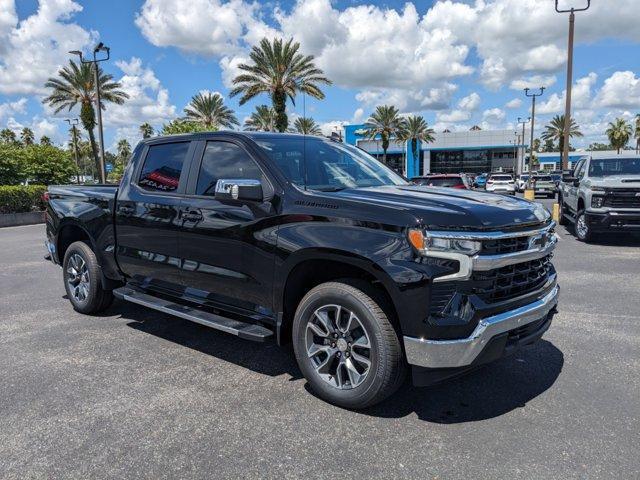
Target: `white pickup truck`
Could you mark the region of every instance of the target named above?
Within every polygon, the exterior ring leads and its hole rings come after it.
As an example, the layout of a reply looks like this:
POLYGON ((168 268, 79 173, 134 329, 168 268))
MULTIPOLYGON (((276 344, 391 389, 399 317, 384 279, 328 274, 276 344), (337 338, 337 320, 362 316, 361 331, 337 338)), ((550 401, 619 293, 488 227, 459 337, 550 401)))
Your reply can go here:
POLYGON ((577 163, 572 173, 563 177, 559 193, 560 215, 560 225, 570 222, 575 223, 575 234, 580 241, 591 241, 597 233, 612 232, 640 232, 640 156, 624 152, 622 154, 603 158, 585 157, 577 163))

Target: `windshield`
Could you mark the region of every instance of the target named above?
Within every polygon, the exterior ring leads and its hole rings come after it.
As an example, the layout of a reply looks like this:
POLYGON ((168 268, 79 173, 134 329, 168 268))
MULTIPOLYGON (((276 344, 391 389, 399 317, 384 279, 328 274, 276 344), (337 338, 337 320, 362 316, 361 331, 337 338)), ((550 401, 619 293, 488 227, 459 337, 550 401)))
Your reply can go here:
POLYGON ((640 158, 611 158, 609 159, 592 159, 589 165, 589 177, 600 177, 618 175, 640 175, 640 158))
POLYGON ((363 151, 354 147, 315 137, 290 137, 286 136, 278 137, 274 136, 266 138, 253 138, 256 142, 267 154, 290 181, 299 186, 305 187, 305 162, 306 164, 306 188, 324 191, 335 191, 347 188, 352 188, 389 185, 408 185, 406 180, 363 151))
POLYGON ((551 176, 537 176, 533 178, 535 179, 534 180, 538 182, 551 182, 552 180, 551 176))

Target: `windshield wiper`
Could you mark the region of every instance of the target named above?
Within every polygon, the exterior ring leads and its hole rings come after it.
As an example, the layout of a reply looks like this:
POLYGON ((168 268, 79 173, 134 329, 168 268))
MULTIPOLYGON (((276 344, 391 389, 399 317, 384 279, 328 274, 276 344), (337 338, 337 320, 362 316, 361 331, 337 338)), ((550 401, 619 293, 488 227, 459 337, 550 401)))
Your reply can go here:
POLYGON ((337 192, 345 189, 348 187, 340 186, 335 186, 333 187, 315 188, 313 189, 319 191, 324 192, 337 192))

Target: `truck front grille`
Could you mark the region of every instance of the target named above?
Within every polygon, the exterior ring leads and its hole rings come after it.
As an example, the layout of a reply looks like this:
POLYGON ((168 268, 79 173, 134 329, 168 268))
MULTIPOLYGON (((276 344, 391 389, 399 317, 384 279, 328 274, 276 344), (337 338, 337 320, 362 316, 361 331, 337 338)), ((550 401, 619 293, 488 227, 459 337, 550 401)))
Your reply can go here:
POLYGON ((618 189, 616 190, 608 190, 604 199, 603 206, 614 208, 640 208, 640 189, 618 189))
POLYGON ((511 253, 528 250, 529 246, 530 236, 524 236, 522 237, 507 238, 487 240, 482 242, 482 246, 481 255, 494 255, 511 253))
POLYGON ((535 291, 543 286, 547 280, 552 268, 550 261, 551 255, 542 258, 483 272, 474 272, 471 277, 474 284, 473 293, 477 295, 485 302, 492 303, 511 299, 535 291))

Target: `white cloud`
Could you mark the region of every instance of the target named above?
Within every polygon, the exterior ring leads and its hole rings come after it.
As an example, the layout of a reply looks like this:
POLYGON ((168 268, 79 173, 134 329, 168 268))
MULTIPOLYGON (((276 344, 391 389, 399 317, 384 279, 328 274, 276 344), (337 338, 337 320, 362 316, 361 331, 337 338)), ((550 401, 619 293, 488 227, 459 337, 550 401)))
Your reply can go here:
POLYGON ((531 75, 533 76, 517 78, 511 81, 509 87, 514 90, 524 90, 525 88, 529 88, 535 90, 541 87, 548 88, 556 83, 557 79, 556 75, 531 75))
POLYGON ((83 50, 94 40, 95 34, 90 33, 78 25, 69 21, 72 16, 83 9, 79 4, 71 0, 40 0, 37 12, 18 23, 12 1, 0 0, 0 93, 9 94, 45 94, 44 83, 49 77, 53 76, 60 66, 69 60, 68 50, 83 50))
POLYGON ((438 112, 436 115, 436 121, 445 124, 459 122, 468 121, 471 117, 471 113, 466 110, 454 110, 446 112, 438 112))
POLYGON ((516 109, 521 107, 522 105, 522 100, 518 98, 514 98, 505 104, 505 108, 512 109, 516 109))
POLYGON ((0 104, 0 120, 11 115, 18 113, 26 113, 26 106, 28 99, 23 97, 15 101, 11 102, 7 102, 0 104))
POLYGON ((599 107, 610 107, 626 109, 627 108, 636 108, 640 107, 640 80, 633 71, 619 71, 614 73, 604 81, 604 84, 596 97, 595 102, 599 107))
MULTIPOLYGON (((572 110, 583 109, 590 108, 591 98, 591 90, 597 80, 597 73, 591 72, 590 74, 577 80, 572 87, 572 110)), ((541 102, 537 110, 540 114, 563 113, 565 108, 566 90, 563 90, 561 94, 555 93, 551 94, 546 101, 541 102)))
POLYGON ((161 47, 174 46, 185 52, 209 55, 220 55, 241 50, 241 40, 247 28, 256 22, 258 4, 235 0, 226 2, 218 0, 193 0, 186 2, 179 0, 146 0, 140 11, 136 16, 135 22, 143 34, 153 45, 161 47))
POLYGON ((462 98, 458 103, 458 107, 463 110, 470 111, 474 111, 479 107, 481 100, 480 96, 475 91, 467 96, 462 98))
POLYGON ((496 107, 497 108, 488 109, 483 112, 483 121, 495 126, 495 124, 498 124, 504 121, 506 117, 506 113, 501 109, 496 107))
POLYGON ((139 58, 133 57, 128 61, 117 61, 116 64, 124 74, 118 81, 122 84, 121 89, 130 96, 123 105, 107 104, 103 116, 106 125, 121 127, 137 127, 142 123, 147 122, 155 126, 172 119, 176 114, 176 107, 170 103, 168 90, 162 86, 152 69, 144 66, 139 58))
POLYGON ((18 135, 23 128, 26 127, 30 128, 34 133, 35 142, 39 141, 42 136, 47 136, 55 143, 61 144, 67 139, 59 132, 58 125, 45 118, 38 116, 34 116, 30 122, 21 122, 17 121, 12 117, 9 118, 6 125, 18 135))

